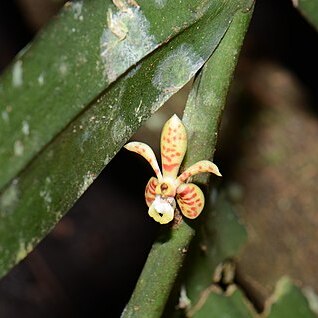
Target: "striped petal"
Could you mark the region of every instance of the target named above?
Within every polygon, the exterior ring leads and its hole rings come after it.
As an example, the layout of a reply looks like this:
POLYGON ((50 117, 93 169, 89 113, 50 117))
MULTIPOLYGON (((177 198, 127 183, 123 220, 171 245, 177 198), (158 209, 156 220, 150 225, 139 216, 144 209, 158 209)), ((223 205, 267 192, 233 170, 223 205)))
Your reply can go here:
POLYGON ((188 218, 193 219, 199 216, 200 212, 201 213, 204 206, 204 202, 205 202, 204 196, 200 188, 194 184, 190 183, 186 184, 182 184, 178 187, 176 199, 183 215, 188 218))
POLYGON ((177 178, 177 183, 176 181, 177 186, 178 186, 183 183, 189 178, 194 175, 201 173, 207 172, 215 174, 218 176, 222 176, 218 168, 215 164, 210 161, 206 160, 202 160, 194 164, 187 169, 177 178))
POLYGON ((171 177, 176 180, 176 178, 186 151, 187 145, 187 137, 185 128, 181 121, 177 116, 178 115, 173 115, 165 124, 162 131, 161 138, 161 149, 162 167, 163 177, 171 177))
POLYGON ((139 142, 130 142, 124 146, 127 150, 138 153, 142 156, 148 161, 155 172, 156 176, 157 176, 158 180, 162 180, 162 175, 157 161, 154 153, 150 146, 146 144, 139 142))
POLYGON ((154 200, 155 200, 156 192, 156 188, 158 184, 159 183, 157 178, 153 177, 151 177, 146 186, 145 191, 145 197, 147 206, 150 207, 154 200))

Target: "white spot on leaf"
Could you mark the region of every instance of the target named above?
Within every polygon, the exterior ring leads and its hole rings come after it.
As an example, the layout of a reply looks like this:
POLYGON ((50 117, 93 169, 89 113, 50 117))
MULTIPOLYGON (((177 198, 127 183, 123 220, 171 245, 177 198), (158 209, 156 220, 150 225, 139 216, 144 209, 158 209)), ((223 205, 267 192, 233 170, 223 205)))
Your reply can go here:
POLYGON ((142 100, 141 99, 138 106, 135 110, 136 114, 139 114, 142 104, 142 100))
POLYGON ((22 86, 23 82, 23 69, 22 65, 23 65, 21 60, 17 60, 13 66, 12 73, 12 83, 14 87, 18 87, 22 86))
POLYGON ((68 71, 68 67, 66 63, 64 62, 62 62, 59 66, 59 71, 62 76, 66 75, 68 71))
POLYGON ((72 2, 72 10, 74 13, 74 19, 77 19, 81 21, 83 20, 83 16, 81 15, 82 13, 83 1, 76 1, 72 2))
POLYGON ((27 136, 28 134, 29 136, 30 131, 28 122, 27 121, 23 121, 22 124, 22 133, 27 136))
POLYGON ((19 197, 18 180, 16 179, 14 180, 13 180, 9 187, 3 192, 0 198, 0 215, 4 215, 9 213, 13 211, 18 201, 19 197))
POLYGON ((40 86, 43 86, 44 82, 44 75, 45 74, 41 73, 38 78, 38 82, 40 86))
POLYGON ((128 68, 139 61, 144 56, 152 50, 156 45, 154 36, 149 34, 149 30, 150 24, 138 7, 132 6, 134 7, 129 7, 125 10, 114 13, 110 11, 108 13, 108 28, 105 29, 100 39, 100 53, 104 68, 104 74, 109 82, 113 81, 128 68))
POLYGON ((52 200, 50 188, 51 186, 51 179, 50 177, 46 177, 44 186, 42 190, 40 190, 40 197, 43 198, 44 204, 46 208, 47 211, 50 211, 51 209, 51 204, 52 200))
POLYGON ((19 156, 23 155, 24 150, 24 146, 22 142, 20 140, 16 140, 14 144, 14 152, 15 156, 19 156))
POLYGON ((116 121, 114 123, 111 129, 111 135, 114 142, 115 143, 119 143, 123 141, 123 140, 126 136, 127 130, 127 126, 123 118, 119 117, 118 117, 116 121))
POLYGON ((83 181, 80 186, 78 190, 78 197, 80 197, 87 189, 93 182, 96 176, 89 171, 88 171, 86 175, 84 177, 83 181))
POLYGON ((8 123, 9 121, 9 115, 7 111, 3 111, 1 114, 1 116, 4 122, 8 123))
POLYGON ((44 200, 46 203, 51 203, 52 201, 52 199, 49 192, 45 190, 41 190, 43 191, 40 191, 40 195, 44 200))
POLYGON ((29 242, 26 246, 25 242, 20 241, 19 248, 16 255, 16 260, 15 258, 16 263, 17 263, 24 259, 32 250, 32 244, 30 243, 29 242))
POLYGON ((154 0, 155 4, 158 8, 163 8, 166 4, 167 1, 165 0, 154 0))
POLYGON ((110 162, 110 157, 107 155, 104 160, 103 162, 105 166, 110 162))

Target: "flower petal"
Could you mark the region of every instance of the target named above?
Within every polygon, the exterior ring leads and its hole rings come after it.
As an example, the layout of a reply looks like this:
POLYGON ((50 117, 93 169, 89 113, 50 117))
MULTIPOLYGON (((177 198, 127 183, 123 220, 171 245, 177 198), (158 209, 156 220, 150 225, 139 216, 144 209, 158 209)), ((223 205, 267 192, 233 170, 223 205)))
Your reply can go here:
POLYGON ((156 193, 155 191, 158 184, 159 183, 157 178, 153 177, 151 177, 146 186, 145 191, 145 197, 147 206, 150 207, 150 206, 155 199, 156 193))
POLYGON ((206 160, 202 160, 194 164, 184 171, 177 179, 177 186, 183 183, 190 177, 199 173, 209 172, 217 175, 218 176, 222 176, 218 168, 215 164, 210 161, 206 160))
POLYGON ((124 146, 127 150, 138 153, 142 156, 148 161, 155 172, 156 175, 159 180, 162 180, 162 176, 157 160, 153 151, 149 145, 139 142, 130 142, 124 146))
POLYGON ((162 131, 161 138, 161 149, 162 167, 163 177, 172 177, 174 180, 177 176, 178 172, 186 151, 187 145, 187 137, 185 128, 183 124, 177 115, 173 115, 165 124, 162 131))
POLYGON ((205 202, 204 195, 199 187, 194 184, 190 183, 186 184, 182 184, 178 187, 176 199, 183 215, 187 217, 188 218, 193 219, 199 216, 199 215, 202 211, 205 202))

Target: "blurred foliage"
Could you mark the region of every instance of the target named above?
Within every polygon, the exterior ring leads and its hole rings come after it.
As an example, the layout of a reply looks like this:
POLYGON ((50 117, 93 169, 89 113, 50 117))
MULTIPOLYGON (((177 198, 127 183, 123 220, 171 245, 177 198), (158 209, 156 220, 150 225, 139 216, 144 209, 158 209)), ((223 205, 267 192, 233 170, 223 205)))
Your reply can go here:
POLYGON ((237 285, 236 279, 235 258, 239 257, 240 251, 248 239, 245 227, 240 221, 236 212, 235 206, 226 193, 221 193, 213 206, 212 213, 207 214, 201 233, 195 241, 188 259, 179 301, 179 308, 185 308, 184 315, 180 313, 180 309, 175 313, 175 317, 220 317, 235 318, 239 317, 298 318, 312 318, 316 316, 309 306, 308 301, 300 289, 288 278, 284 277, 278 281, 275 292, 267 301, 263 313, 259 314, 250 300, 245 295, 244 287, 237 285))

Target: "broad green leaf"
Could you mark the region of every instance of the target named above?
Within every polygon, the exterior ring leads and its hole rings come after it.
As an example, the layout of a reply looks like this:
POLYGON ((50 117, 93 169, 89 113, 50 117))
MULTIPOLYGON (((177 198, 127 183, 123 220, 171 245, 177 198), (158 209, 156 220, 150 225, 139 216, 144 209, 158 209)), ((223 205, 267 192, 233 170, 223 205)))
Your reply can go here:
POLYGON ((109 0, 85 1, 81 0, 66 3, 60 15, 43 31, 37 36, 36 40, 18 55, 11 68, 6 71, 0 82, 0 190, 21 171, 34 156, 92 102, 113 82, 126 71, 154 50, 199 20, 211 9, 216 14, 225 7, 230 7, 227 19, 231 17, 233 11, 231 1, 221 2, 217 1, 187 0, 176 3, 174 0, 154 1, 142 0, 138 1, 140 7, 126 4, 124 0, 117 0, 116 3, 121 3, 123 8, 119 9, 109 0))
MULTIPOLYGON (((2 180, 14 179, 2 190, 0 198, 0 276, 5 274, 11 267, 22 259, 47 233, 82 194, 93 181, 103 168, 139 126, 146 119, 189 80, 206 61, 218 44, 236 11, 246 6, 250 1, 233 1, 223 1, 195 2, 201 9, 206 8, 205 3, 209 3, 208 8, 197 22, 161 46, 151 54, 143 52, 146 57, 139 63, 119 78, 105 90, 110 80, 100 77, 105 70, 95 73, 96 59, 86 67, 70 69, 68 80, 61 80, 58 86, 53 75, 46 83, 50 87, 40 96, 37 92, 42 81, 32 58, 40 63, 45 57, 44 51, 46 38, 49 43, 60 32, 68 32, 64 21, 91 21, 91 27, 80 32, 85 45, 95 47, 96 52, 90 52, 96 57, 97 51, 100 60, 100 43, 91 43, 89 39, 96 37, 94 30, 94 19, 96 18, 96 29, 101 22, 98 18, 100 8, 98 4, 109 2, 95 1, 87 1, 87 10, 78 3, 78 8, 62 14, 60 23, 56 22, 43 36, 43 45, 41 40, 28 51, 23 59, 13 65, 13 79, 16 86, 10 87, 10 71, 4 76, 1 95, 14 102, 16 97, 20 104, 19 113, 15 106, 11 112, 4 115, 6 127, 0 126, 4 131, 0 135, 4 140, 2 168, 13 167, 2 180), (5 152, 13 146, 19 156, 5 152), (42 140, 32 147, 33 138, 42 140), (55 96, 51 101, 50 93, 53 89, 55 96), (31 162, 27 161, 40 150, 31 162), (25 168, 20 174, 16 174, 21 167, 25 168), (38 96, 33 104, 33 96, 38 96), (36 126, 40 129, 33 133, 36 126), (76 73, 83 69, 83 74, 76 73), (32 75, 33 80, 26 78, 32 75)), ((140 1, 140 12, 146 12, 146 7, 159 10, 157 1, 153 2, 140 1)), ((46 52, 52 51, 57 56, 63 56, 63 44, 51 45, 46 52)), ((150 29, 159 39, 161 27, 152 22, 150 29)), ((125 64, 113 79, 128 68, 128 64, 120 58, 115 62, 125 64)), ((71 53, 78 51, 75 43, 69 39, 71 53)), ((167 0, 168 8, 177 10, 175 2, 167 0)), ((197 11, 187 5, 187 12, 198 16, 197 11)), ((59 64, 54 64, 52 72, 60 72, 59 64)), ((131 62, 131 66, 142 58, 142 54, 131 62)), ((101 27, 98 40, 103 32, 101 27)), ((66 70, 62 66, 62 74, 66 70)))
POLYGON ((293 318, 313 318, 317 316, 310 310, 309 305, 307 300, 299 288, 292 283, 287 277, 283 277, 277 283, 275 292, 271 298, 271 305, 268 311, 270 312, 265 317, 272 318, 280 318, 284 317, 293 318))
POLYGON ((304 16, 316 29, 318 32, 318 1, 316 0, 294 0, 293 2, 295 6, 296 7, 297 7, 304 16))

